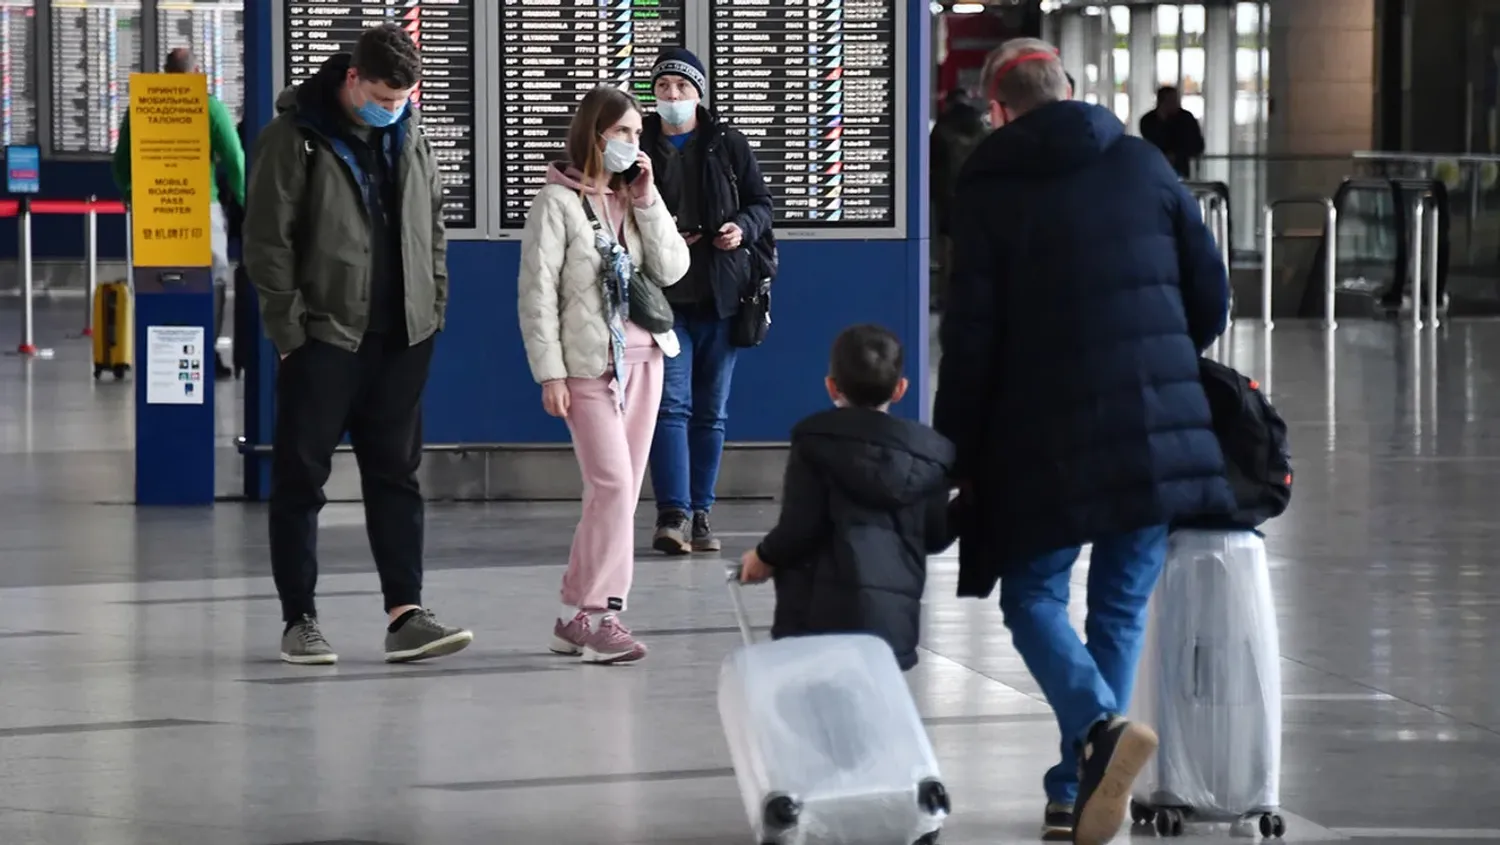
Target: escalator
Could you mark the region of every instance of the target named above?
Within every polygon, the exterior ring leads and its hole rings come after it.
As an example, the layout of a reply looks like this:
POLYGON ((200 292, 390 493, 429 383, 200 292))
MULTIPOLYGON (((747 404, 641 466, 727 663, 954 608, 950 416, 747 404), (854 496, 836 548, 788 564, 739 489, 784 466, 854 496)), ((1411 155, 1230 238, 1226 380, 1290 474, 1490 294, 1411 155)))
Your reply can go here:
MULTIPOLYGON (((1438 213, 1437 250, 1437 283, 1440 308, 1452 307, 1453 313, 1473 314, 1485 311, 1483 301, 1455 289, 1451 297, 1448 283, 1451 248, 1448 191, 1441 181, 1376 177, 1351 177, 1343 181, 1333 199, 1338 212, 1335 303, 1338 316, 1389 318, 1408 308, 1414 266, 1413 250, 1431 250, 1427 221, 1423 219, 1420 244, 1413 241, 1419 203, 1429 215, 1434 208, 1438 213)), ((1301 290, 1294 291, 1298 318, 1322 318, 1325 314, 1325 263, 1328 244, 1325 226, 1319 235, 1302 241, 1313 248, 1292 243, 1278 246, 1277 254, 1289 257, 1301 290)), ((1418 269, 1426 285, 1428 270, 1426 257, 1418 269)))

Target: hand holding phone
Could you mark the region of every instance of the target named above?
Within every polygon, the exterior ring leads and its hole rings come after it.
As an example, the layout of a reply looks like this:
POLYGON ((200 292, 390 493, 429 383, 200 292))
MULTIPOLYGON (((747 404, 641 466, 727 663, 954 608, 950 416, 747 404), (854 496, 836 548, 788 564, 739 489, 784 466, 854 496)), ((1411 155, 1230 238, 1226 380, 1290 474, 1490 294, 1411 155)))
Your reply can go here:
POLYGON ((638 151, 636 163, 626 170, 622 174, 630 188, 632 196, 639 201, 647 200, 655 190, 652 163, 648 155, 643 151, 638 151))

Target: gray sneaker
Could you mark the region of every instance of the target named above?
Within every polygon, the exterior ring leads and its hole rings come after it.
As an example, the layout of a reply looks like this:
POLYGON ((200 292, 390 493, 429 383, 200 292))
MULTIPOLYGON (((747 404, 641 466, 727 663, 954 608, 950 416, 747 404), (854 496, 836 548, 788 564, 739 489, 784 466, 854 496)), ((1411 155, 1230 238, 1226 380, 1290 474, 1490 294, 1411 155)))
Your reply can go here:
POLYGON ((470 630, 440 624, 430 610, 418 609, 396 631, 387 633, 385 641, 385 661, 390 662, 409 662, 452 654, 466 648, 474 639, 470 630))
POLYGON ((322 633, 315 618, 311 616, 304 616, 291 624, 282 637, 280 655, 282 661, 290 664, 303 665, 328 665, 337 663, 338 657, 322 633))
POLYGON ((721 542, 715 535, 709 521, 709 514, 704 511, 697 511, 693 516, 691 530, 691 547, 693 552, 721 552, 721 542))
POLYGON ((653 549, 668 555, 684 555, 692 552, 691 535, 691 523, 687 514, 676 510, 660 511, 653 539, 653 549))

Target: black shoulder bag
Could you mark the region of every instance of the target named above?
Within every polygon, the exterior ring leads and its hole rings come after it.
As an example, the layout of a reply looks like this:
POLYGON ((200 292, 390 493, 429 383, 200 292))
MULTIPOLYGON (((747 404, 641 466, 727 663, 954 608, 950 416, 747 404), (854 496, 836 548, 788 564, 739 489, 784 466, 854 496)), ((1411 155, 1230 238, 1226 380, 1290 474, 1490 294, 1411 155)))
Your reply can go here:
MULTIPOLYGON (((746 290, 741 291, 738 310, 731 319, 729 343, 736 348, 752 348, 761 345, 767 336, 771 321, 771 285, 779 270, 779 258, 776 239, 772 230, 768 228, 754 243, 744 245, 749 254, 750 280, 746 290)), ((732 165, 728 170, 732 194, 732 203, 737 212, 740 207, 739 187, 735 170, 732 165)))
MULTIPOLYGON (((629 321, 653 334, 662 334, 673 330, 675 323, 672 309, 660 287, 646 277, 632 259, 633 278, 625 280, 628 293, 627 317, 629 321)), ((586 197, 580 196, 582 205, 595 233, 605 272, 610 273, 614 258, 606 250, 604 242, 615 243, 614 239, 606 237, 602 226, 591 204, 586 197)), ((617 248, 624 249, 626 245, 617 243, 617 248)))

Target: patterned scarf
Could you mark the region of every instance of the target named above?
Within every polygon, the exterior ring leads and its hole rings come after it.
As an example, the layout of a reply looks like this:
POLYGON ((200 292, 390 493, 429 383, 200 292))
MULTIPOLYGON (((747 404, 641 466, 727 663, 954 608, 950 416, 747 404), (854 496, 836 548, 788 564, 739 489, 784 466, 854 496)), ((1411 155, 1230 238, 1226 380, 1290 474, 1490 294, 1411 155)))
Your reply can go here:
POLYGON ((606 234, 614 230, 606 212, 602 226, 595 226, 596 244, 604 263, 600 277, 606 309, 606 319, 610 331, 614 380, 612 386, 619 407, 623 410, 625 403, 625 323, 629 318, 630 282, 635 272, 635 265, 627 249, 618 241, 606 234))

